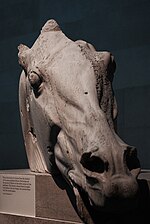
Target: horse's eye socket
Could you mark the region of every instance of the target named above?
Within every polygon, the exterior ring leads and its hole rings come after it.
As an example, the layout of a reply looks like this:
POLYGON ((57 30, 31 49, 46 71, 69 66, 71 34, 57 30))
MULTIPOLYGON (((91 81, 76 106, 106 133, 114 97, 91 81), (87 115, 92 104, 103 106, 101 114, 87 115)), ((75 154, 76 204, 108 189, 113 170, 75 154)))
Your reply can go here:
POLYGON ((28 76, 29 81, 33 89, 37 89, 40 85, 42 81, 39 75, 33 71, 31 72, 30 73, 28 76))

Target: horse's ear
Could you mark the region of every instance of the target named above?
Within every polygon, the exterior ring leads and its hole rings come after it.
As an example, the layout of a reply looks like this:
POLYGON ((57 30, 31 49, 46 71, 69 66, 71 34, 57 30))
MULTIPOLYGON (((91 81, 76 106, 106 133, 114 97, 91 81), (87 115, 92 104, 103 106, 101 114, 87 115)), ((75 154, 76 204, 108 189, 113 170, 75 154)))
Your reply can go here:
POLYGON ((29 59, 29 55, 30 47, 29 49, 26 45, 20 44, 18 47, 19 52, 18 53, 19 64, 25 69, 27 69, 27 67, 29 59))
POLYGON ((29 48, 25 45, 24 44, 20 44, 18 47, 19 53, 23 52, 24 51, 31 49, 29 48))

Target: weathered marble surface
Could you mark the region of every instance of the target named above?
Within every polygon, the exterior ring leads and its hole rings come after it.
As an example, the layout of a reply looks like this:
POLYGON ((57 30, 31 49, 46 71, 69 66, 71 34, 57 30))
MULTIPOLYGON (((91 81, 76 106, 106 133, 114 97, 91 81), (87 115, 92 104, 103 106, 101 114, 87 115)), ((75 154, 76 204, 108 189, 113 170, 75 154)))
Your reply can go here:
POLYGON ((30 49, 24 45, 19 45, 19 62, 23 69, 20 80, 19 94, 20 110, 24 139, 30 167, 32 171, 45 172, 49 172, 55 174, 60 172, 73 189, 79 214, 85 223, 93 223, 89 216, 87 209, 85 205, 87 203, 93 209, 97 208, 101 211, 117 212, 132 209, 136 207, 139 189, 137 179, 140 169, 140 165, 137 156, 136 149, 122 141, 116 133, 114 125, 117 114, 117 106, 112 87, 112 83, 116 65, 113 57, 110 52, 97 52, 92 45, 81 40, 75 42, 67 38, 60 29, 57 23, 53 20, 49 20, 43 27, 40 35, 30 49), (85 202, 84 197, 86 198, 87 202, 85 202))

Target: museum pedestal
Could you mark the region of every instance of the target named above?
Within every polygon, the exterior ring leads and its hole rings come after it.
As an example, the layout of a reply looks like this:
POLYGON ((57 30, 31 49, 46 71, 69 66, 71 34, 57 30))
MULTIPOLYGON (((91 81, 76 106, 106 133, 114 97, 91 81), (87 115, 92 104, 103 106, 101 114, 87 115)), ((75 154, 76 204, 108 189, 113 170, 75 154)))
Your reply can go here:
POLYGON ((73 223, 82 223, 80 219, 74 209, 68 197, 71 192, 65 190, 65 182, 59 178, 54 179, 51 175, 47 174, 34 173, 29 170, 8 170, 6 171, 0 171, 0 224, 22 224, 20 223, 29 224, 38 224, 73 223))
MULTIPOLYGON (((0 171, 0 224, 53 224, 62 223, 73 224, 82 223, 75 210, 72 206, 75 206, 73 202, 74 201, 72 193, 67 186, 67 185, 60 176, 56 177, 52 177, 51 175, 47 174, 34 173, 29 170, 9 170, 5 171, 0 171), (70 199, 73 199, 71 204, 70 199)), ((150 172, 144 171, 138 176, 140 180, 146 181, 147 185, 150 190, 150 172)), ((126 219, 124 223, 128 220, 127 216, 126 219)), ((135 220, 134 215, 132 220, 135 220)), ((129 221, 131 218, 129 215, 129 221)), ((116 223, 115 222, 110 223, 116 223)))

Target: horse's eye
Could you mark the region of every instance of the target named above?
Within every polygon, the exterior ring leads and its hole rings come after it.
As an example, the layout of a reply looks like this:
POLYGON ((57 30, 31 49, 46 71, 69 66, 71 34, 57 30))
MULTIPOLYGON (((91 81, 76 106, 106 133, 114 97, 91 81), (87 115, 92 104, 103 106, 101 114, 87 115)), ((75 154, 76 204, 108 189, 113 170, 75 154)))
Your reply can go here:
POLYGON ((38 88, 42 82, 41 77, 36 73, 37 72, 31 71, 28 76, 29 81, 31 85, 34 90, 38 89, 38 88))

